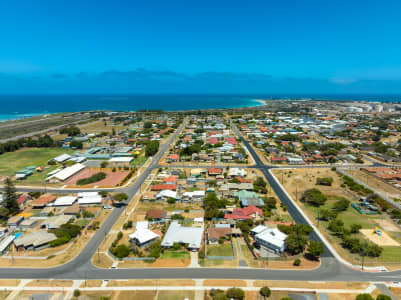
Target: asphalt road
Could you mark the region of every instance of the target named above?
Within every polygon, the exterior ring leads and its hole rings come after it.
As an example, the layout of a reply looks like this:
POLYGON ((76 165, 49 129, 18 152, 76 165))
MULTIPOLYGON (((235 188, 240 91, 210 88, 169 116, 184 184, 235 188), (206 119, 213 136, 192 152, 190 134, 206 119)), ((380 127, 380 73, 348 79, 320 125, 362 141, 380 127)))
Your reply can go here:
MULTIPOLYGON (((230 269, 226 268, 146 268, 124 269, 101 269, 94 267, 91 263, 91 259, 105 237, 124 210, 123 208, 115 208, 83 250, 75 259, 61 266, 52 268, 0 268, 0 278, 43 279, 120 279, 178 279, 182 278, 203 279, 207 278, 271 280, 304 281, 371 281, 380 282, 401 280, 401 271, 373 273, 353 270, 338 262, 327 249, 322 259, 321 265, 318 269, 305 271, 301 270, 280 270, 241 268, 230 269)), ((277 184, 259 158, 247 142, 243 139, 256 163, 256 167, 262 171, 282 202, 287 206, 289 212, 296 222, 306 223, 278 184, 277 184)), ((161 146, 159 153, 155 155, 150 165, 134 184, 125 189, 126 193, 132 196, 136 193, 151 171, 158 166, 158 162, 171 143, 182 129, 183 124, 166 144, 161 146)), ((313 235, 312 238, 319 240, 318 235, 313 235)))

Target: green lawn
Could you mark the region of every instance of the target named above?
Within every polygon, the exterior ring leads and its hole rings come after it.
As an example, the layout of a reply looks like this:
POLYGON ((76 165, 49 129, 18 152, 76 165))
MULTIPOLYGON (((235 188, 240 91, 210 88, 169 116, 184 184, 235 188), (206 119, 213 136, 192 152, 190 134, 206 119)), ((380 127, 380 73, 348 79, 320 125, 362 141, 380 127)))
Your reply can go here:
MULTIPOLYGON (((351 224, 360 224, 363 229, 373 229, 377 226, 374 220, 386 218, 384 216, 378 215, 362 215, 350 206, 347 210, 339 213, 338 218, 344 222, 345 228, 349 228, 351 224)), ((368 265, 372 265, 384 263, 389 263, 389 264, 401 262, 401 247, 393 246, 381 246, 383 249, 381 256, 377 258, 372 258, 366 257, 364 262, 368 265)), ((320 221, 319 229, 324 230, 330 234, 329 240, 338 244, 342 243, 340 237, 332 236, 327 228, 328 222, 324 221, 320 221)), ((347 257, 355 262, 361 263, 361 259, 359 255, 351 253, 346 249, 342 250, 347 253, 347 257)), ((320 207, 320 209, 330 209, 337 199, 333 198, 329 198, 325 205, 320 207)), ((316 222, 318 208, 305 204, 304 207, 314 215, 316 222)), ((387 233, 400 243, 401 241, 401 233, 395 233, 388 231, 387 233)), ((357 234, 353 236, 356 237, 367 240, 365 236, 361 234, 357 234)))
POLYGON ((141 166, 145 163, 147 159, 146 156, 142 155, 139 156, 132 161, 131 165, 134 166, 141 166))
POLYGON ((229 244, 210 245, 208 245, 207 250, 207 255, 210 256, 233 256, 232 246, 231 243, 227 243, 229 244))
MULTIPOLYGON (((344 222, 344 227, 348 227, 352 224, 360 224, 363 229, 373 229, 377 226, 374 221, 376 219, 381 219, 380 215, 363 215, 358 212, 350 206, 346 211, 340 212, 338 218, 344 222)), ((325 209, 331 209, 333 205, 337 200, 336 198, 329 198, 325 205, 320 206, 320 210, 325 209)), ((304 203, 305 208, 312 212, 316 219, 318 212, 318 208, 304 203)))
MULTIPOLYGON (((33 166, 39 167, 42 166, 48 166, 47 161, 61 154, 71 154, 75 151, 69 149, 53 148, 25 148, 14 152, 5 153, 0 156, 0 175, 14 176, 17 171, 26 167, 33 166)), ((36 172, 24 181, 23 182, 35 183, 39 183, 43 182, 47 175, 50 171, 55 169, 58 166, 49 166, 49 169, 44 170, 40 173, 36 172)))
POLYGON ((86 219, 80 219, 75 222, 75 223, 80 226, 83 227, 85 227, 90 221, 86 219))
POLYGON ((172 251, 166 250, 161 256, 160 258, 163 259, 188 259, 190 258, 190 254, 187 252, 182 250, 180 251, 172 251))

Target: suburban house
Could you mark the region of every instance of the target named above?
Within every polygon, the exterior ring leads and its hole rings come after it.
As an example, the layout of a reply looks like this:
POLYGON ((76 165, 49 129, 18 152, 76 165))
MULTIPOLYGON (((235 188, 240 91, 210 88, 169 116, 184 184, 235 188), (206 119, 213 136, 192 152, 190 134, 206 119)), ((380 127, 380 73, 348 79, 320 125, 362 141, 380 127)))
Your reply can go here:
POLYGON ((41 228, 52 229, 57 229, 61 227, 62 225, 66 224, 70 221, 73 220, 74 216, 70 215, 61 215, 57 216, 54 216, 47 219, 41 224, 41 228))
POLYGON ((187 245, 189 250, 196 251, 200 249, 202 241, 203 233, 203 227, 184 227, 180 225, 177 221, 172 221, 162 241, 161 246, 165 248, 170 248, 176 243, 187 245))
POLYGON ((25 250, 39 250, 48 247, 50 242, 51 242, 57 239, 56 235, 43 230, 41 230, 33 233, 24 235, 14 240, 14 244, 16 248, 18 251, 25 250))
POLYGON ((41 195, 38 199, 34 200, 32 204, 33 208, 42 208, 46 206, 47 204, 51 203, 56 200, 57 197, 53 195, 49 194, 43 194, 45 195, 41 195))
POLYGON ((229 237, 232 233, 232 231, 231 227, 227 227, 221 228, 211 227, 213 228, 208 228, 207 233, 208 244, 218 244, 220 238, 224 238, 229 237))
POLYGON ((21 224, 24 219, 24 217, 19 215, 15 216, 14 216, 8 219, 7 224, 7 225, 10 229, 14 229, 18 228, 20 224, 21 224))
POLYGON ((260 248, 260 252, 262 257, 268 256, 267 252, 282 253, 285 251, 285 241, 288 236, 276 228, 268 228, 262 225, 259 225, 252 229, 251 233, 254 237, 256 245, 260 248))
POLYGON ((230 220, 245 220, 249 219, 258 220, 262 218, 263 216, 263 211, 255 206, 247 206, 249 207, 239 208, 235 208, 231 214, 226 214, 225 213, 224 218, 230 220))
POLYGON ((148 223, 147 221, 143 221, 141 222, 137 222, 136 227, 136 231, 133 233, 129 235, 130 242, 142 248, 148 246, 159 238, 160 238, 160 235, 148 229, 148 223))
POLYGON ((154 222, 164 222, 166 217, 166 213, 164 210, 158 209, 149 209, 146 214, 146 218, 147 220, 151 220, 154 222))

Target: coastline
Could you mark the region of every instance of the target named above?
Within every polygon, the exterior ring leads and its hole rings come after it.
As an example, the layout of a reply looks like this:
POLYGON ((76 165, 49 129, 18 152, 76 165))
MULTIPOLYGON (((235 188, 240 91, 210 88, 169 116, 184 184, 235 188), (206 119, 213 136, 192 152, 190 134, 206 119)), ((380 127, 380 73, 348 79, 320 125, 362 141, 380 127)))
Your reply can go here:
MULTIPOLYGON (((50 115, 62 113, 71 113, 85 111, 89 110, 76 110, 74 111, 68 111, 62 112, 58 111, 56 112, 48 112, 48 111, 41 113, 28 113, 30 112, 25 113, 11 114, 13 113, 5 114, 0 114, 0 123, 10 121, 14 121, 32 118, 32 117, 36 117, 46 115, 50 115)), ((169 112, 180 111, 185 112, 183 111, 200 110, 226 109, 241 108, 245 108, 261 106, 265 105, 265 100, 259 99, 248 99, 246 103, 235 105, 224 107, 217 107, 199 108, 185 109, 179 110, 173 109, 169 110, 167 109, 164 111, 169 112)), ((120 111, 125 112, 138 110, 138 108, 133 107, 129 109, 115 109, 115 111, 120 111)), ((112 109, 106 108, 95 108, 92 110, 101 111, 113 111, 112 109)))

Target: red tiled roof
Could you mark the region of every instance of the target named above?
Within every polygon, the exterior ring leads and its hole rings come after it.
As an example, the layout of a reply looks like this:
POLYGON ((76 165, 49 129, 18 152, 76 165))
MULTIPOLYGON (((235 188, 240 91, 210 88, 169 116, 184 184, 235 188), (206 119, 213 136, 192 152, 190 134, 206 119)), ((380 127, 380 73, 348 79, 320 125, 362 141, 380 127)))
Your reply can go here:
POLYGON ((53 195, 49 194, 44 194, 37 199, 33 201, 33 205, 45 205, 56 200, 57 197, 53 195))
POLYGON ((154 219, 158 219, 165 218, 166 214, 163 210, 159 209, 151 209, 147 211, 146 216, 148 218, 150 217, 154 219))
POLYGON ((252 219, 252 217, 250 216, 239 215, 233 214, 225 214, 224 217, 224 219, 242 220, 245 219, 252 219))
POLYGON ((208 174, 214 174, 218 175, 223 173, 221 172, 224 171, 220 168, 217 168, 211 167, 208 169, 208 174))
POLYGON ((209 138, 209 144, 210 144, 214 145, 218 143, 218 138, 214 137, 210 137, 212 138, 209 138))
POLYGON ((227 214, 223 217, 226 219, 237 219, 235 220, 242 219, 252 219, 252 217, 251 215, 255 213, 259 215, 259 216, 263 216, 263 211, 255 206, 247 206, 249 207, 241 208, 235 208, 232 214, 227 214))
POLYGON ((17 199, 17 203, 20 205, 24 203, 28 200, 28 196, 25 194, 22 195, 18 197, 20 198, 17 199))
POLYGON ((271 160, 274 161, 286 161, 287 160, 286 157, 272 157, 271 160))
POLYGON ((242 177, 238 176, 235 178, 242 183, 252 183, 252 181, 251 180, 243 179, 242 177))
POLYGON ((177 181, 177 177, 175 176, 170 176, 168 177, 163 179, 163 182, 175 182, 177 181))
POLYGON ((179 155, 177 154, 171 154, 168 158, 172 160, 179 160, 179 155))
POLYGON ((255 213, 259 214, 261 216, 263 215, 263 211, 255 206, 249 206, 242 208, 238 208, 234 209, 233 214, 239 214, 243 215, 248 216, 255 213))
POLYGON ((212 227, 214 228, 209 228, 207 232, 208 232, 208 239, 218 239, 222 237, 224 237, 232 233, 232 229, 230 228, 218 228, 212 227))
POLYGON ((226 140, 226 142, 232 145, 237 145, 237 142, 235 138, 233 137, 228 137, 224 140, 226 140))
POLYGON ((152 191, 171 190, 176 190, 177 186, 178 185, 172 184, 156 184, 158 185, 153 185, 151 188, 152 191))

